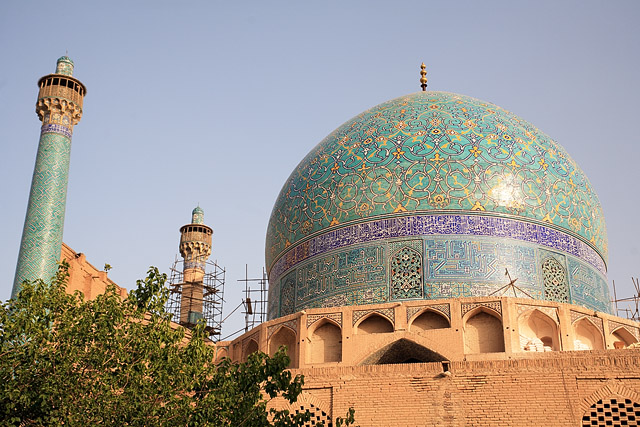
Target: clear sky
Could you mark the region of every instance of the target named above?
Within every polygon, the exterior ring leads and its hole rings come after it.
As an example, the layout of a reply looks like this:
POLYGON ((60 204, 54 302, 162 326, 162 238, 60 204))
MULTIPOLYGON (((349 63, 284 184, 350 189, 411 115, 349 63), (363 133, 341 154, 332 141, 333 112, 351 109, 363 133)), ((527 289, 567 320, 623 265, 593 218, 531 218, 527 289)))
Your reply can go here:
MULTIPOLYGON (((0 212, 0 299, 6 300, 10 295, 41 124, 34 113, 38 77, 54 72, 56 59, 67 52, 76 64, 74 75, 87 86, 83 118, 74 131, 64 241, 100 269, 106 262, 114 266, 108 275, 120 285, 131 289, 151 264, 168 271, 178 251, 179 227, 189 222, 191 210, 198 204, 205 210, 205 222, 214 228, 213 258, 227 269, 225 316, 239 304, 246 263, 251 277, 260 276, 264 262, 264 239, 271 208, 286 178, 307 152, 344 121, 383 101, 419 90, 419 64, 426 62, 430 89, 456 92, 492 102, 528 120, 563 145, 589 177, 602 202, 609 235, 609 281, 615 280, 619 296, 632 294, 631 276, 639 276, 638 196, 640 144, 638 112, 640 96, 640 1, 332 1, 328 2, 270 1, 85 1, 9 1, 0 2, 0 55, 4 58, 0 73, 0 122, 4 128, 0 164, 2 208, 0 212)), ((231 315, 223 331, 230 333, 244 326, 241 314, 231 315)))

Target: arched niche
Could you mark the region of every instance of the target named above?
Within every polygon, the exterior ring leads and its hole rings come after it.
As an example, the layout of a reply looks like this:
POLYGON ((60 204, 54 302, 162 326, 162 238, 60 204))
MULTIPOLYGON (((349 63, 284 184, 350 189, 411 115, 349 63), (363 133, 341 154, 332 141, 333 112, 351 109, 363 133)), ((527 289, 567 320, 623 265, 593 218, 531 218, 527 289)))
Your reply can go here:
POLYGON ((407 363, 417 363, 440 362, 447 360, 444 356, 428 348, 407 339, 402 338, 392 343, 387 345, 373 353, 362 361, 360 365, 398 364, 407 363))
POLYGON ((281 346, 285 346, 287 349, 287 353, 291 360, 290 361, 289 368, 295 368, 298 366, 297 357, 297 338, 295 332, 288 328, 283 326, 275 333, 271 337, 269 342, 269 353, 272 357, 276 353, 281 346))
POLYGON ((228 357, 228 353, 226 349, 224 348, 220 348, 216 353, 216 360, 219 361, 226 357, 228 357))
POLYGON ((491 310, 481 307, 472 311, 465 316, 464 327, 464 332, 465 354, 505 352, 504 336, 501 319, 491 310))
POLYGON ((256 341, 252 339, 250 339, 248 344, 246 346, 244 352, 243 359, 246 361, 248 359, 249 355, 253 353, 258 351, 259 347, 256 341))
POLYGON ((409 331, 417 333, 425 331, 434 329, 438 329, 449 328, 450 326, 448 319, 443 315, 437 312, 432 310, 427 309, 412 320, 409 326, 409 331))
POLYGON ((518 327, 520 338, 520 348, 524 351, 560 351, 560 343, 557 323, 550 317, 539 310, 535 309, 526 312, 521 315, 518 320, 518 327))
POLYGON ((589 320, 585 318, 583 318, 575 322, 573 326, 575 339, 574 344, 574 350, 600 350, 604 349, 603 336, 597 327, 589 320))
POLYGON ((623 327, 619 327, 619 328, 613 331, 611 335, 614 339, 614 348, 623 348, 639 341, 623 327))
POLYGON ((330 321, 325 319, 310 332, 309 337, 309 350, 307 356, 308 363, 314 364, 336 362, 342 361, 342 332, 339 326, 330 321))
POLYGON ((386 333, 390 333, 394 332, 394 327, 392 323, 386 318, 376 313, 372 313, 364 319, 357 324, 356 333, 365 335, 367 334, 386 333))

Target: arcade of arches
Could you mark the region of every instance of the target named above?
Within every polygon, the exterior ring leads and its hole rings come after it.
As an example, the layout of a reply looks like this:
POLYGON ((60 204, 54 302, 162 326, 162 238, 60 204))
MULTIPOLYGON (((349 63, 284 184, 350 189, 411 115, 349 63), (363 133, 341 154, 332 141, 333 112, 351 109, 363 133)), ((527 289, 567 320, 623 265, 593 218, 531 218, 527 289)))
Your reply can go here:
MULTIPOLYGON (((241 362, 257 349, 272 354, 281 346, 286 346, 291 359, 290 368, 305 375, 305 400, 290 408, 293 412, 309 408, 316 419, 330 425, 333 415, 343 415, 349 407, 355 406, 358 423, 363 426, 384 425, 491 425, 480 416, 495 404, 495 414, 505 414, 504 425, 526 425, 536 410, 530 399, 542 399, 544 406, 559 413, 548 425, 603 425, 598 420, 635 420, 640 399, 630 392, 614 396, 604 395, 602 389, 611 381, 621 384, 635 384, 639 390, 640 351, 626 348, 640 345, 640 329, 637 323, 573 305, 552 301, 534 301, 530 299, 483 297, 310 309, 264 323, 233 341, 217 343, 219 354, 241 362), (418 405, 413 392, 439 403, 437 407, 418 405), (503 411, 505 403, 519 411, 503 411), (424 424, 425 419, 433 420, 433 424, 424 424), (605 349, 616 354, 603 355, 605 349), (569 393, 564 387, 574 387, 569 393), (573 404, 573 411, 565 411, 573 404), (619 415, 609 409, 615 407, 619 415)), ((289 407, 286 402, 279 402, 280 407, 289 407)))
POLYGON ((444 300, 396 303, 362 306, 311 309, 265 323, 232 342, 222 342, 218 344, 233 360, 245 360, 250 353, 259 350, 272 354, 281 346, 287 346, 292 368, 331 366, 357 366, 361 365, 416 362, 515 359, 532 352, 552 352, 597 350, 623 348, 640 341, 640 330, 636 324, 610 315, 571 305, 550 301, 534 301, 527 299, 482 297, 444 300), (399 347, 406 350, 407 357, 392 357, 399 347))

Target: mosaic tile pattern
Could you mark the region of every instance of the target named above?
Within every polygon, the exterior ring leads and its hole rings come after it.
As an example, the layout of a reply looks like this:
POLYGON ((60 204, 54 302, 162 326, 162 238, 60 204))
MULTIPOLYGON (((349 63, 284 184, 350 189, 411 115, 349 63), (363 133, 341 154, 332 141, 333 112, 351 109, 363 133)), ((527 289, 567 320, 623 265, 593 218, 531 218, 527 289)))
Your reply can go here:
POLYGON ((308 315, 307 318, 307 328, 308 328, 315 323, 320 320, 326 318, 331 320, 337 323, 342 328, 342 312, 337 313, 318 314, 308 315))
POLYGON ((371 313, 376 313, 386 318, 395 326, 395 311, 391 308, 386 308, 384 309, 357 310, 353 312, 352 325, 355 325, 361 319, 371 313))
POLYGON ((461 95, 441 92, 419 92, 389 101, 364 112, 341 126, 316 146, 302 161, 287 180, 274 207, 268 229, 266 251, 268 269, 288 247, 312 235, 363 220, 404 213, 460 211, 499 214, 551 224, 578 236, 585 242, 590 242, 605 259, 607 255, 606 231, 600 203, 587 178, 562 147, 532 125, 500 107, 461 95))
POLYGON ((51 125, 45 125, 41 134, 32 181, 31 188, 12 293, 12 297, 16 296, 25 280, 32 280, 40 278, 48 280, 55 275, 60 258, 64 221, 71 146, 71 140, 67 132, 55 132, 51 125))
MULTIPOLYGON (((81 119, 83 94, 75 93, 74 101, 56 96, 73 90, 56 82, 69 79, 60 79, 54 76, 52 85, 45 86, 41 79, 39 83, 40 90, 36 104, 36 113, 42 122, 40 138, 32 180, 30 194, 12 291, 12 297, 16 296, 25 280, 42 279, 48 281, 55 275, 60 258, 65 214, 71 143, 73 127, 81 119)), ((56 74, 71 76, 73 72, 73 61, 64 55, 57 60, 56 74)), ((74 82, 83 85, 73 78, 74 82)))
POLYGON ((518 278, 518 286, 530 288, 535 286, 534 280, 538 273, 534 246, 528 245, 523 245, 499 239, 468 239, 441 237, 440 238, 426 239, 426 280, 430 282, 441 280, 445 281, 460 280, 480 282, 490 282, 502 286, 506 283, 505 274, 505 268, 508 268, 512 276, 518 278))
MULTIPOLYGON (((393 272, 395 255, 405 250, 420 251, 424 262, 423 287, 419 293, 411 286, 413 299, 439 299, 499 295, 498 291, 509 283, 504 270, 509 271, 523 297, 556 300, 548 291, 545 297, 544 263, 548 260, 559 260, 574 268, 574 280, 579 281, 576 290, 563 294, 570 300, 562 300, 605 312, 611 312, 605 277, 591 266, 570 255, 548 251, 536 245, 513 240, 489 237, 441 236, 425 236, 421 239, 405 240, 384 240, 375 244, 352 247, 348 250, 340 250, 306 260, 289 270, 280 282, 274 282, 270 288, 270 318, 293 313, 305 308, 338 306, 404 300, 394 288, 393 272), (280 294, 282 301, 278 307, 277 301, 280 294), (294 288, 297 296, 292 298, 294 288)), ((561 281, 566 291, 567 281, 565 272, 565 280, 561 281)))
POLYGON ((579 260, 568 256, 567 265, 568 263, 570 290, 572 303, 590 308, 607 313, 613 313, 608 284, 604 275, 600 274, 579 260))
POLYGON ((377 246, 365 246, 335 253, 320 258, 300 266, 297 270, 296 297, 296 306, 303 306, 310 301, 328 293, 338 292, 343 289, 350 289, 374 286, 386 282, 385 278, 386 274, 384 248, 377 246))
POLYGON ((572 324, 576 324, 580 320, 584 318, 588 319, 601 333, 604 338, 604 328, 603 321, 600 317, 591 316, 578 312, 571 310, 571 320, 572 324))
POLYGON ((271 337, 281 326, 286 327, 290 329, 297 335, 298 330, 297 329, 297 319, 293 319, 288 321, 274 325, 269 326, 267 332, 267 338, 270 339, 271 337))
POLYGON ((423 298, 424 256, 424 243, 422 239, 405 240, 389 241, 387 245, 390 256, 389 262, 390 286, 390 300, 395 300, 418 299, 423 298), (399 257, 401 251, 413 250, 420 260, 414 260, 413 270, 416 276, 410 284, 401 275, 408 272, 401 269, 394 270, 394 262, 400 266, 403 262, 399 257), (420 271, 418 276, 418 268, 420 271))
POLYGON ((451 318, 450 313, 450 304, 436 304, 434 305, 428 305, 408 307, 407 310, 407 323, 409 323, 412 317, 418 313, 426 308, 437 311, 445 315, 449 322, 451 318))
POLYGON ((568 281, 567 280, 567 273, 563 265, 557 260, 553 258, 546 258, 542 264, 542 270, 544 289, 544 296, 547 300, 567 303, 570 301, 568 281))
POLYGON ((579 312, 571 310, 570 312, 571 316, 571 321, 572 325, 574 323, 579 319, 585 317, 587 317, 587 315, 581 312, 579 312))
POLYGON ((57 61, 56 74, 60 74, 69 76, 73 76, 74 62, 70 58, 66 56, 61 56, 57 61))
POLYGON ((623 328, 637 339, 640 339, 640 330, 639 328, 635 328, 621 323, 609 320, 608 323, 608 327, 611 333, 612 332, 621 327, 623 328))
POLYGON ((590 319, 596 326, 600 331, 603 337, 604 337, 604 328, 603 319, 595 317, 590 317, 590 319))
POLYGON ((259 333, 255 333, 250 336, 251 337, 245 338, 242 342, 242 353, 246 355, 246 350, 251 341, 254 341, 257 345, 259 341, 259 333))
POLYGON ((46 124, 41 127, 41 135, 50 133, 59 134, 63 135, 70 139, 71 139, 72 135, 72 129, 67 126, 57 124, 46 124))
POLYGON ((280 298, 281 298, 280 305, 280 310, 281 316, 285 316, 289 314, 293 314, 296 310, 295 309, 296 306, 295 301, 296 277, 296 273, 297 272, 293 271, 286 276, 283 280, 281 285, 280 298))
POLYGON ((505 267, 517 281, 517 286, 535 299, 560 300, 611 313, 606 277, 607 239, 600 204, 585 175, 558 144, 526 122, 499 107, 459 95, 429 91, 395 99, 367 111, 336 130, 311 151, 287 180, 275 205, 267 232, 266 258, 271 286, 269 315, 270 319, 306 308, 386 302, 392 300, 433 299, 492 295, 506 284, 505 267), (543 266, 545 253, 557 260, 564 270, 563 290, 551 284, 550 265, 543 266))
POLYGON ((571 303, 569 281, 567 267, 567 257, 561 253, 543 249, 538 250, 538 263, 540 266, 539 280, 543 290, 543 298, 547 300, 565 303, 571 303))
POLYGON ((407 247, 403 247, 393 254, 390 261, 390 284, 391 300, 397 300, 421 298, 423 295, 423 260, 422 253, 407 247))
POLYGON ((502 239, 486 238, 471 238, 467 239, 455 236, 443 236, 425 239, 426 255, 426 273, 425 298, 432 299, 479 296, 488 296, 497 291, 508 283, 504 269, 508 269, 512 277, 517 279, 517 286, 535 298, 542 298, 542 289, 537 280, 539 273, 536 255, 536 246, 523 244, 502 239))
POLYGON ((575 237, 558 230, 541 225, 511 219, 504 217, 491 217, 472 215, 428 215, 395 217, 361 223, 328 232, 303 242, 289 249, 275 264, 269 273, 270 280, 276 280, 287 270, 306 259, 333 250, 359 244, 406 237, 447 235, 460 236, 483 236, 517 240, 538 245, 573 255, 588 263, 602 273, 606 275, 606 267, 604 261, 592 247, 575 237))
POLYGON ((192 218, 191 222, 194 224, 204 224, 204 210, 199 206, 198 206, 192 210, 192 218))
POLYGON ((484 302, 480 303, 462 304, 461 307, 461 312, 462 318, 467 313, 472 310, 478 307, 485 307, 490 309, 501 315, 502 315, 501 304, 499 300, 494 302, 484 302))
POLYGON ((524 313, 533 310, 538 310, 548 316, 552 319, 557 323, 559 323, 559 317, 558 319, 557 309, 553 307, 544 307, 532 305, 520 304, 517 306, 518 318, 524 313))

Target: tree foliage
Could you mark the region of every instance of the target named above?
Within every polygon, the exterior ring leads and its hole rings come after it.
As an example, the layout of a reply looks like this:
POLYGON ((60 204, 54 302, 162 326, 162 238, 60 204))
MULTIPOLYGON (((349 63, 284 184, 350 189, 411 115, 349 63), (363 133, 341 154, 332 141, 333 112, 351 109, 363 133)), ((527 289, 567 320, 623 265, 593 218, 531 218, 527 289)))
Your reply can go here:
MULTIPOLYGON (((166 276, 151 268, 146 279, 138 281, 137 287, 125 300, 118 296, 114 287, 89 302, 78 292, 72 295, 65 292, 66 268, 62 269, 50 285, 40 281, 25 283, 17 297, 1 305, 0 314, 0 425, 61 425, 76 426, 99 425, 158 426, 298 426, 309 420, 309 413, 290 414, 286 411, 267 410, 268 401, 279 395, 293 403, 302 391, 303 377, 286 370, 289 360, 283 348, 272 357, 260 352, 253 353, 246 363, 237 364, 225 359, 215 365, 215 347, 207 344, 203 323, 188 332, 172 323, 164 307, 169 294, 164 285, 166 276)), ((352 423, 352 410, 345 419, 335 424, 352 423)))

